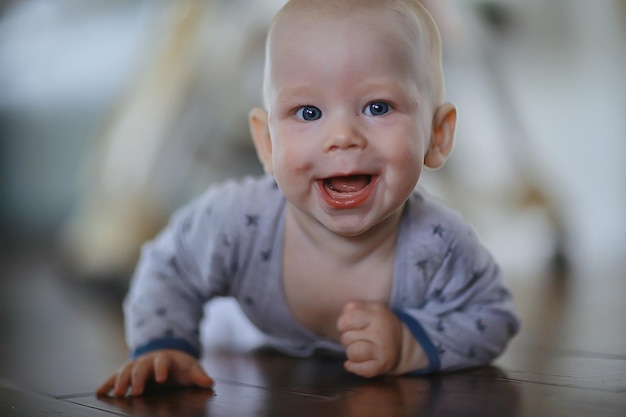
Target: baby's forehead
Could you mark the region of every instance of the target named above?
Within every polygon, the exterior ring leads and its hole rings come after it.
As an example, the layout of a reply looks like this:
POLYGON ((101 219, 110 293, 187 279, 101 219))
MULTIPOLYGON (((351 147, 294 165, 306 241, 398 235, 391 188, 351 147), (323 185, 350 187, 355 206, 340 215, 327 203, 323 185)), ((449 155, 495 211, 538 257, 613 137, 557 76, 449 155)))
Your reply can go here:
POLYGON ((407 39, 413 39, 417 42, 427 39, 423 36, 419 36, 420 32, 429 34, 428 38, 438 37, 437 29, 428 13, 417 1, 403 0, 386 0, 373 2, 369 0, 310 0, 306 1, 292 0, 276 15, 270 29, 270 35, 277 33, 289 35, 289 32, 302 30, 301 23, 306 22, 312 23, 321 30, 331 22, 352 21, 357 19, 367 21, 362 30, 372 30, 393 27, 403 34, 407 39))
POLYGON ((440 74, 440 43, 438 31, 431 17, 416 0, 310 0, 306 1, 292 0, 278 13, 274 20, 268 36, 264 90, 269 86, 274 59, 285 59, 284 49, 278 45, 289 45, 288 50, 294 46, 294 40, 302 35, 321 36, 326 37, 324 31, 329 30, 333 31, 340 30, 338 34, 334 32, 332 36, 340 36, 344 26, 350 30, 367 32, 368 37, 381 31, 380 41, 393 43, 390 48, 396 50, 401 56, 395 55, 399 65, 403 60, 407 65, 417 65, 418 83, 424 86, 436 97, 441 96, 443 86, 440 74))
POLYGON ((439 59, 440 42, 438 31, 429 13, 415 0, 384 0, 380 1, 362 0, 291 0, 276 16, 271 26, 268 38, 268 52, 278 43, 289 42, 295 34, 309 33, 313 36, 331 28, 335 30, 345 25, 353 31, 361 31, 368 34, 380 32, 380 39, 395 37, 396 47, 402 46, 410 49, 410 56, 419 57, 419 61, 430 61, 439 59))

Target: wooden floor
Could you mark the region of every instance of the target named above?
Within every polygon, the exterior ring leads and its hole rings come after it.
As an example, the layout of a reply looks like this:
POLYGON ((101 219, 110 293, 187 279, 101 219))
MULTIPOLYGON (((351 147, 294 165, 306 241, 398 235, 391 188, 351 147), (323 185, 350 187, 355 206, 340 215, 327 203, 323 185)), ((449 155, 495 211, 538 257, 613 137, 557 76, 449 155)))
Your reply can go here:
POLYGON ((3 259, 0 267, 0 416, 229 416, 534 416, 626 416, 626 275, 623 268, 574 272, 567 274, 536 272, 529 277, 506 277, 515 295, 524 327, 507 352, 493 366, 463 372, 420 378, 391 377, 367 380, 346 373, 337 358, 325 357, 303 360, 288 358, 266 350, 217 349, 207 352, 205 367, 217 381, 214 391, 197 390, 157 391, 143 398, 96 398, 92 391, 126 356, 119 304, 123 289, 105 285, 78 283, 68 280, 47 256, 13 254, 3 259))

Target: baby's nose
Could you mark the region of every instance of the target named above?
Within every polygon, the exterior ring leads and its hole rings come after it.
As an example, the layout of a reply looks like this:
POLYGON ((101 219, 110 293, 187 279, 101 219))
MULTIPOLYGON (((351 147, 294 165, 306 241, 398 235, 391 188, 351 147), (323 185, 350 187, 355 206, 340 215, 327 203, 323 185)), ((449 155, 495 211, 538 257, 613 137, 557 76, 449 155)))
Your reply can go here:
POLYGON ((366 146, 366 139, 359 130, 355 122, 349 118, 339 117, 334 120, 330 120, 328 123, 328 129, 323 144, 323 150, 326 152, 338 150, 361 149, 366 146))

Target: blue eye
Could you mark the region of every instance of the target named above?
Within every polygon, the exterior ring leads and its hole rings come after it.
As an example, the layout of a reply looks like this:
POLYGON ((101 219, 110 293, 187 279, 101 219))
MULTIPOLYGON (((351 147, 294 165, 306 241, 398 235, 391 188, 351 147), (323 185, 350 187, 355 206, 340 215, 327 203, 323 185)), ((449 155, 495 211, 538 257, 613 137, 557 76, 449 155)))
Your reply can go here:
POLYGON ((390 105, 384 102, 374 102, 369 104, 368 104, 364 110, 364 113, 369 116, 380 116, 390 112, 390 105))
POLYGON ((296 115, 297 118, 307 121, 313 121, 321 118, 322 114, 321 110, 314 106, 303 106, 297 110, 296 115))

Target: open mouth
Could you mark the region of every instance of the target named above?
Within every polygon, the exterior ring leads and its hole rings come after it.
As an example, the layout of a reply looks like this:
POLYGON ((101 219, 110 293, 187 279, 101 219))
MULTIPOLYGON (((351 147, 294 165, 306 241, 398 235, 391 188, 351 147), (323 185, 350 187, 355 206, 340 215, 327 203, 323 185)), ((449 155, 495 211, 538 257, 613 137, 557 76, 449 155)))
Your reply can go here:
POLYGON ((335 177, 324 179, 324 186, 331 192, 336 193, 353 193, 362 190, 370 184, 372 176, 370 175, 353 175, 349 176, 335 177))
POLYGON ((355 175, 340 176, 325 178, 319 182, 321 194, 324 201, 332 207, 340 209, 354 208, 362 204, 371 194, 374 188, 373 186, 375 182, 373 175, 361 174, 355 175))

